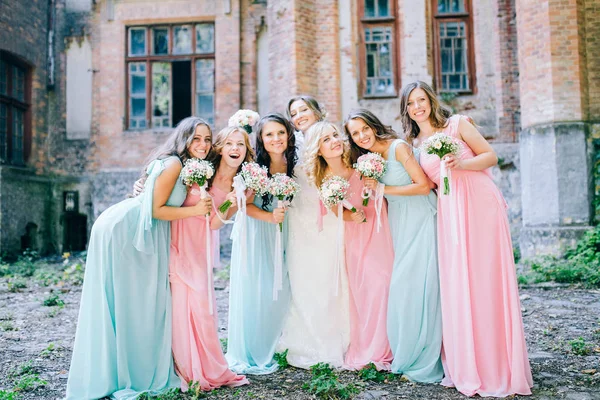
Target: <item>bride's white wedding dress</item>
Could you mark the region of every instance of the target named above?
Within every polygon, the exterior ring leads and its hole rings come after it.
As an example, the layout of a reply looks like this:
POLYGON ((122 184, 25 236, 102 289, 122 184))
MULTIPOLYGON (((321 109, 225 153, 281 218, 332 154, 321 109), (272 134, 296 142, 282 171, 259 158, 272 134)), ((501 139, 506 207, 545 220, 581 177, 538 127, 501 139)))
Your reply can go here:
POLYGON ((281 351, 288 349, 287 360, 291 365, 302 368, 307 368, 319 362, 326 362, 336 367, 342 367, 344 355, 349 343, 349 303, 347 277, 345 266, 340 272, 340 284, 337 297, 335 293, 335 283, 336 243, 337 232, 336 217, 330 212, 323 217, 323 229, 319 232, 317 222, 320 211, 318 190, 309 183, 303 167, 303 159, 304 141, 301 133, 296 133, 296 140, 299 151, 299 160, 294 172, 295 178, 301 187, 300 193, 294 198, 288 211, 289 225, 289 242, 286 253, 286 258, 291 288, 291 303, 278 348, 281 351))

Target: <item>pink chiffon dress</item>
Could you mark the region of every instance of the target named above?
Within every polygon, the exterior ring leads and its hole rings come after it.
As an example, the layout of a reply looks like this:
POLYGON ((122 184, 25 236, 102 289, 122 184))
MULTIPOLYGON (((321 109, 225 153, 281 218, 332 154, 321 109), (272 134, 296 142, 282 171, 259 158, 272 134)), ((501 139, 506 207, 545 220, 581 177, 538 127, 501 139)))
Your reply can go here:
POLYGON ((357 209, 363 209, 367 222, 358 224, 352 221, 346 221, 344 235, 346 266, 347 270, 350 300, 350 344, 345 357, 344 369, 357 370, 372 362, 380 370, 389 370, 393 356, 387 336, 387 314, 388 296, 394 261, 393 245, 385 201, 381 210, 381 225, 378 233, 375 203, 375 199, 371 198, 366 207, 362 205, 362 196, 363 183, 359 174, 356 170, 350 178, 349 202, 357 209))
MULTIPOLYGON (((173 323, 172 348, 176 371, 181 379, 181 389, 186 392, 191 382, 197 382, 202 390, 208 391, 223 386, 233 387, 248 384, 246 376, 236 374, 230 370, 221 348, 218 332, 218 322, 216 300, 212 278, 212 269, 215 264, 211 265, 211 277, 209 280, 207 268, 205 216, 197 216, 171 222, 170 269, 169 273, 172 295, 172 319, 173 323), (212 315, 210 311, 209 294, 212 298, 212 315)), ((182 207, 195 205, 201 199, 199 187, 195 184, 188 193, 182 207)), ((213 209, 225 200, 226 193, 213 186, 209 191, 213 199, 213 209)), ((211 241, 212 261, 218 260, 218 231, 210 231, 211 241)), ((216 218, 214 209, 210 217, 216 218)))
MULTIPOLYGON (((468 396, 476 395, 502 397, 516 394, 529 395, 533 384, 525 340, 507 211, 507 204, 488 171, 451 170, 450 195, 444 195, 438 189, 438 246, 443 334, 443 349, 442 358, 445 375, 442 385, 454 386, 462 393, 468 396)), ((458 127, 461 115, 453 115, 443 133, 458 139, 461 148, 459 156, 462 160, 472 158, 476 155, 469 146, 459 138, 458 127)), ((420 159, 423 170, 440 187, 440 157, 422 152, 420 159)))

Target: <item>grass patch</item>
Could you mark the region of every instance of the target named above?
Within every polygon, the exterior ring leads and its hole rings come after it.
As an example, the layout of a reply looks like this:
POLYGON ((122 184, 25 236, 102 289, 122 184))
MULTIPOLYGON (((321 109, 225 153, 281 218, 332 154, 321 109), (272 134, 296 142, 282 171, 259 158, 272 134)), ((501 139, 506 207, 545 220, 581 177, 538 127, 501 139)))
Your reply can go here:
POLYGON ((284 369, 288 367, 289 365, 288 361, 287 360, 287 356, 289 349, 287 349, 284 351, 279 353, 275 353, 274 355, 274 359, 277 363, 280 369, 284 369))
POLYGON ((56 294, 51 294, 43 301, 43 305, 48 307, 57 306, 63 307, 65 305, 63 300, 56 294))
POLYGON ((380 383, 386 382, 385 383, 391 382, 396 376, 392 373, 377 370, 376 366, 372 363, 370 363, 357 373, 360 379, 367 381, 372 381, 380 383))
POLYGON ((600 227, 596 227, 593 230, 587 231, 574 247, 567 250, 563 258, 559 258, 552 256, 541 256, 524 262, 529 265, 531 270, 523 278, 519 278, 520 282, 532 282, 536 283, 550 281, 554 281, 559 283, 578 284, 588 288, 593 288, 600 287, 600 227))
POLYGON ((228 339, 226 338, 221 338, 220 341, 221 346, 223 353, 226 353, 228 348, 228 339))
POLYGON ((571 352, 576 355, 583 356, 589 355, 591 351, 591 346, 588 345, 582 337, 578 338, 570 341, 569 343, 571 347, 571 352))
POLYGON ((135 400, 147 400, 151 399, 162 400, 174 400, 181 399, 182 397, 181 392, 179 388, 174 388, 176 389, 171 389, 167 391, 156 396, 152 396, 147 393, 143 393, 137 396, 135 400))
POLYGON ((310 367, 310 370, 312 377, 310 382, 303 385, 303 389, 316 396, 323 399, 349 399, 353 395, 359 392, 358 388, 352 384, 343 384, 339 381, 339 377, 334 371, 330 365, 326 363, 319 363, 310 367))
POLYGON ((12 322, 13 321, 8 320, 0 322, 0 329, 2 329, 2 331, 13 331, 17 330, 14 326, 12 322))
POLYGON ((21 289, 25 289, 27 286, 27 282, 24 278, 20 277, 15 277, 7 281, 7 285, 9 292, 15 293, 20 291, 21 289))

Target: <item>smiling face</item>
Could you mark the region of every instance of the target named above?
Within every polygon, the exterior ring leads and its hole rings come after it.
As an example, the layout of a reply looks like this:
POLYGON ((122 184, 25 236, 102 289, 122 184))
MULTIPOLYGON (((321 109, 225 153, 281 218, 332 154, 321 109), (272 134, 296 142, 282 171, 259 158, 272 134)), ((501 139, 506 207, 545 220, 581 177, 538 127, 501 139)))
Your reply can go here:
POLYGON ((308 106, 304 100, 296 100, 290 105, 289 110, 292 122, 297 130, 304 132, 312 125, 318 120, 318 119, 313 110, 308 106))
POLYGON ((208 127, 203 125, 196 126, 193 138, 187 150, 192 157, 200 159, 205 159, 208 155, 212 146, 212 136, 210 131, 208 127))
POLYGON ((407 110, 409 117, 413 120, 418 123, 423 122, 428 120, 431 113, 431 104, 430 100, 428 96, 424 90, 420 88, 415 88, 410 94, 408 98, 407 106, 407 110))
POLYGON ((265 149, 267 153, 272 154, 283 154, 287 150, 288 138, 288 134, 286 130, 285 126, 275 121, 266 122, 262 128, 261 134, 261 138, 265 149))
POLYGON ((371 127, 361 118, 355 118, 348 121, 346 125, 346 129, 350 136, 352 141, 358 146, 366 150, 371 149, 376 142, 376 138, 375 133, 371 127))
POLYGON ((222 160, 229 166, 235 168, 239 167, 245 159, 247 151, 246 143, 246 139, 242 133, 238 131, 234 131, 226 138, 223 144, 221 151, 222 160))
POLYGON ((331 127, 327 127, 324 132, 323 132, 319 141, 319 155, 323 157, 326 160, 341 157, 344 152, 343 139, 337 131, 331 127))

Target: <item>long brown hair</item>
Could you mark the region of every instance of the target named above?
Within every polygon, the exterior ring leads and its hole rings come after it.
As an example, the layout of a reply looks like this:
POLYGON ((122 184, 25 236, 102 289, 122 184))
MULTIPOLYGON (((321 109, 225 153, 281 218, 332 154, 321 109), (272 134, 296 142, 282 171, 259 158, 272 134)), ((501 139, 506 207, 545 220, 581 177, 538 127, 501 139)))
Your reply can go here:
MULTIPOLYGON (((157 159, 163 159, 172 156, 177 156, 183 163, 192 157, 189 152, 188 149, 194 139, 195 131, 198 126, 206 126, 210 133, 212 138, 212 131, 208 122, 201 118, 197 117, 187 117, 180 121, 172 133, 167 139, 165 143, 157 147, 147 158, 142 173, 142 177, 146 177, 146 169, 151 162, 157 159)), ((212 145, 206 159, 210 159, 213 149, 212 145)))
POLYGON ((408 98, 413 91, 418 88, 422 89, 426 94, 430 102, 431 108, 431 112, 429 118, 431 124, 434 128, 441 129, 446 127, 449 119, 453 112, 440 102, 432 88, 426 83, 422 81, 415 81, 404 86, 402 89, 400 104, 401 121, 406 137, 407 142, 411 144, 418 136, 420 132, 418 125, 410 116, 408 112, 408 98))
POLYGON ((291 121, 292 117, 290 112, 290 108, 292 104, 296 101, 301 100, 305 102, 308 107, 315 115, 317 121, 323 121, 327 116, 327 112, 323 106, 313 97, 309 95, 300 95, 290 98, 287 106, 286 111, 288 119, 291 121))
POLYGON ((352 138, 347 126, 351 120, 360 119, 373 130, 376 140, 381 141, 394 140, 400 137, 398 133, 393 130, 391 126, 385 125, 382 123, 380 119, 367 109, 358 109, 351 111, 344 121, 344 130, 349 139, 350 145, 350 158, 352 163, 356 163, 358 158, 362 155, 369 153, 369 151, 358 146, 352 138))
POLYGON ((350 147, 348 139, 344 133, 333 123, 326 121, 318 121, 309 128, 307 136, 309 137, 306 147, 304 159, 305 159, 304 167, 309 179, 316 187, 320 186, 326 176, 326 172, 328 165, 324 158, 319 154, 321 139, 324 135, 327 128, 331 128, 340 135, 343 146, 343 150, 342 161, 347 167, 352 168, 352 164, 350 160, 350 147))

